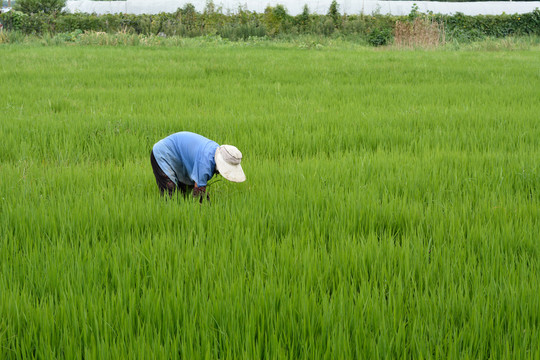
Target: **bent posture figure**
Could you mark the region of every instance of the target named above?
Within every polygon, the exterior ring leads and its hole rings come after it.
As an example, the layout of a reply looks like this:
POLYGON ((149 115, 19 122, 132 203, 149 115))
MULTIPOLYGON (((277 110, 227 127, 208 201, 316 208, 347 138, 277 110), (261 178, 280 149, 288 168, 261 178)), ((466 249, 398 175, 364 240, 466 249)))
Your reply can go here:
POLYGON ((179 189, 185 197, 192 190, 194 198, 200 196, 201 202, 205 194, 208 181, 216 174, 220 174, 226 179, 233 182, 243 182, 246 178, 241 166, 242 153, 233 145, 219 145, 215 142, 195 133, 187 132, 178 132, 161 140, 154 145, 151 154, 151 162, 156 181, 162 195, 167 191, 170 197, 179 189))

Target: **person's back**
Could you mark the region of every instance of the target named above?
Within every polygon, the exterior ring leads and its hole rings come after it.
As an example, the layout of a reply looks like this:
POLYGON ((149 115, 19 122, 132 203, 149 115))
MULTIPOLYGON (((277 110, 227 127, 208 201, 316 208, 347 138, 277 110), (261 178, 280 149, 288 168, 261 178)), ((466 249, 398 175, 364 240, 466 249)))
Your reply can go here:
POLYGON ((215 163, 214 156, 219 145, 215 142, 195 133, 187 132, 178 132, 163 139, 154 145, 153 150, 154 155, 159 166, 178 187, 179 183, 191 186, 196 184, 200 187, 205 186, 215 173, 215 163))

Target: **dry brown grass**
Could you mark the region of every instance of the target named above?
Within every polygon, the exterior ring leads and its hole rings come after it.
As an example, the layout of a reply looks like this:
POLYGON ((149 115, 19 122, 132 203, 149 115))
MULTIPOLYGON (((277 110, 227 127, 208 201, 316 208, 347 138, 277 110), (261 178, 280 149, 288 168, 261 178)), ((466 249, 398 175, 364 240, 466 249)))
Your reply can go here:
POLYGON ((2 30, 0 30, 0 44, 7 43, 9 42, 9 39, 7 33, 2 30))
POLYGON ((401 48, 414 48, 418 47, 423 48, 434 48, 445 43, 445 38, 444 25, 425 18, 417 18, 412 22, 408 22, 396 21, 394 32, 394 45, 401 48))

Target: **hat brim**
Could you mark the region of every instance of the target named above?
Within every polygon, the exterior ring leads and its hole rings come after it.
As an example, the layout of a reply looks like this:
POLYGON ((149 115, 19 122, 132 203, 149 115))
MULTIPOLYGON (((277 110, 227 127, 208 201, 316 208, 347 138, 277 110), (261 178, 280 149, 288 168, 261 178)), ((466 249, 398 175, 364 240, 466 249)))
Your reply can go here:
POLYGON ((215 156, 216 168, 223 177, 228 180, 232 182, 243 182, 247 179, 240 164, 236 165, 229 164, 225 161, 218 148, 216 151, 215 156))

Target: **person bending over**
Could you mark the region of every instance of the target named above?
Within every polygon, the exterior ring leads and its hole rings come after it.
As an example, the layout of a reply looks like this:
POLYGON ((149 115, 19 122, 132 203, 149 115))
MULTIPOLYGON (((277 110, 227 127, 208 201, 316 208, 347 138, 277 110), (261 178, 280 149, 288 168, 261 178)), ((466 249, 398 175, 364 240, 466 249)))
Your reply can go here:
POLYGON ((166 190, 170 197, 179 189, 185 197, 191 191, 194 197, 200 197, 201 203, 205 194, 208 181, 216 174, 220 174, 226 179, 233 182, 243 182, 246 178, 241 165, 242 153, 233 145, 221 145, 198 134, 183 131, 173 134, 161 140, 154 145, 150 155, 152 168, 160 191, 163 196, 166 190))

